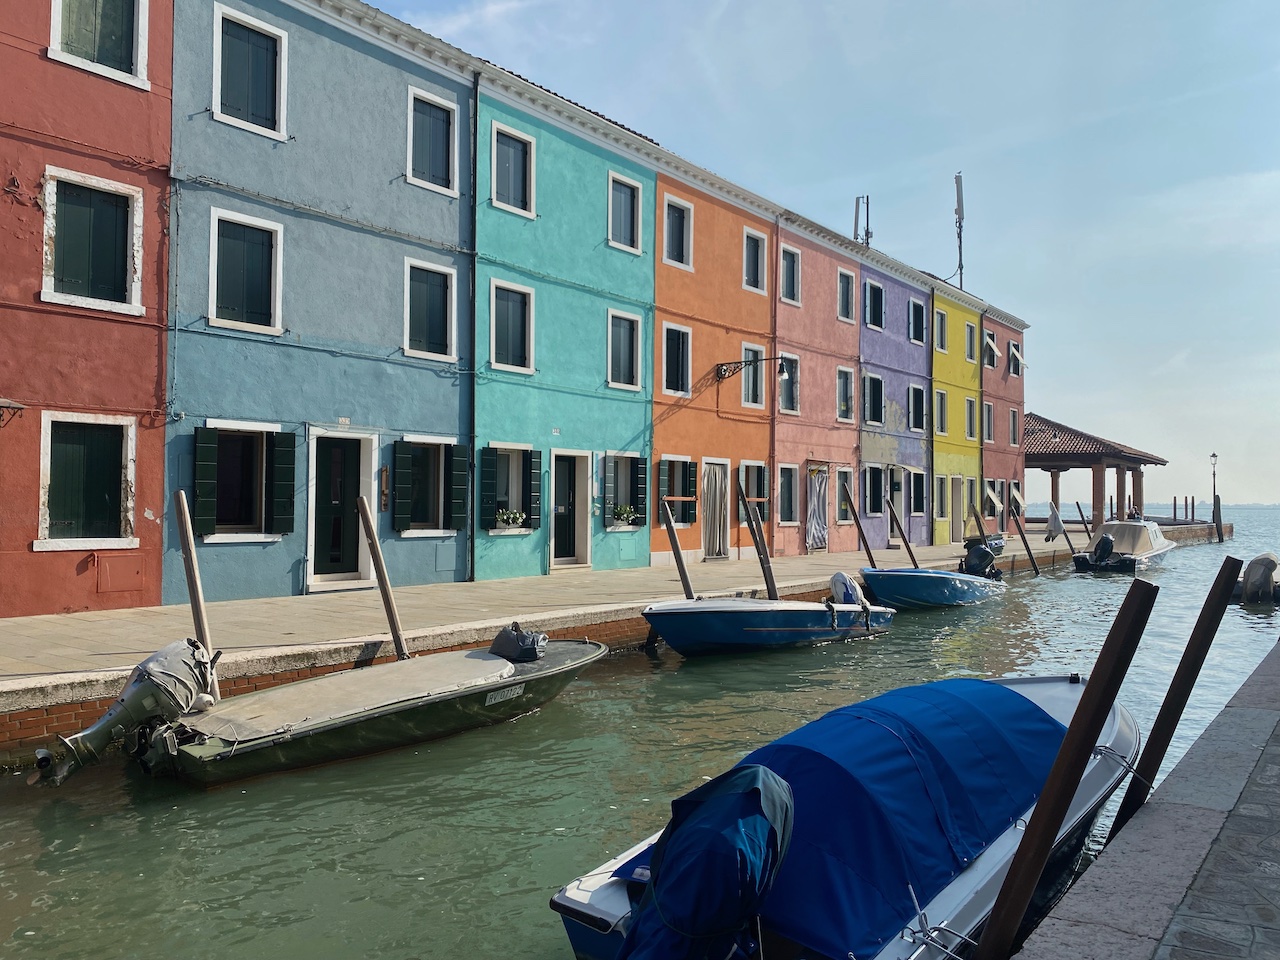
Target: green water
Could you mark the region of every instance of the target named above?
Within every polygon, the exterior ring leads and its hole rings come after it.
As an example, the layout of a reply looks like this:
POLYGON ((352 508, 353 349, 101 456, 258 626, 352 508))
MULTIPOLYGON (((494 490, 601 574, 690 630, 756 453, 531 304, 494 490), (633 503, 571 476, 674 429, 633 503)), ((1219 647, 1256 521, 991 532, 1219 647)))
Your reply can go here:
MULTIPOLYGON (((637 653, 612 657, 592 668, 542 711, 508 723, 417 748, 201 793, 112 765, 86 770, 57 790, 27 788, 19 776, 0 781, 0 958, 143 958, 319 960, 323 958, 569 958, 567 940, 546 901, 559 886, 663 825, 671 799, 731 765, 751 749, 834 707, 905 684, 957 675, 993 676, 1088 671, 1132 578, 1080 576, 1059 569, 1039 578, 1015 576, 1005 599, 970 610, 900 615, 890 633, 871 642, 686 662, 667 650, 656 663, 637 653)), ((1247 558, 1280 545, 1280 510, 1228 511, 1238 528, 1235 542, 1180 548, 1147 577, 1162 586, 1154 614, 1120 698, 1148 728, 1213 578, 1227 553, 1247 558)), ((1277 640, 1280 617, 1233 607, 1228 611, 1170 755, 1167 771, 1277 640)))

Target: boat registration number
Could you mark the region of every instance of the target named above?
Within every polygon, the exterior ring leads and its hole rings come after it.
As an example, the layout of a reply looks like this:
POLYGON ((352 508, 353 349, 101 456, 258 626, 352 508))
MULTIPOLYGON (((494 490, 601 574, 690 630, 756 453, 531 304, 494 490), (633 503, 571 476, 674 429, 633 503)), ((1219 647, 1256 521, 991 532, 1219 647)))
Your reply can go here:
POLYGON ((524 692, 525 685, 522 683, 517 685, 489 693, 486 697, 485 704, 487 706, 503 702, 519 696, 524 692))

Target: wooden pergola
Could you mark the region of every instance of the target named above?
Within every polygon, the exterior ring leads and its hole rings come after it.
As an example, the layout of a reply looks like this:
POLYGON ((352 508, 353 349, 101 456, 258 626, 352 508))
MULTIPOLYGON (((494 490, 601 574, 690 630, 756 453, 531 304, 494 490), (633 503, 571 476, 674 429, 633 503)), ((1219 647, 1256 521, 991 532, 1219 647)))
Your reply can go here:
POLYGON ((1167 466, 1167 460, 1146 452, 1093 435, 1029 412, 1024 416, 1024 452, 1026 469, 1043 469, 1051 474, 1051 500, 1061 513, 1060 480, 1062 472, 1075 469, 1090 469, 1092 473, 1092 526, 1096 526, 1105 520, 1106 490, 1106 470, 1115 470, 1115 498, 1117 513, 1125 510, 1127 479, 1131 474, 1133 507, 1142 515, 1144 511, 1143 468, 1148 465, 1167 466))

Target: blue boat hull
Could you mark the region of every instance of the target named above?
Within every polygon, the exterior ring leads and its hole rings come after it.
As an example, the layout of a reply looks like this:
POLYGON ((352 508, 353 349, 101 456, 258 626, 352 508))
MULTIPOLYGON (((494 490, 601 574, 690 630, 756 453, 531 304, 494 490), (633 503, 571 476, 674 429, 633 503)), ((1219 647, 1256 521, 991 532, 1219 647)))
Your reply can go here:
POLYGON ((859 605, 727 598, 720 600, 671 601, 649 605, 642 614, 662 639, 684 657, 722 653, 743 652, 857 639, 888 630, 895 610, 881 606, 865 608, 859 605))
POLYGON ((969 605, 979 603, 1004 593, 1006 587, 1002 582, 959 572, 927 569, 879 569, 865 568, 860 572, 863 582, 878 603, 900 609, 915 609, 969 605))

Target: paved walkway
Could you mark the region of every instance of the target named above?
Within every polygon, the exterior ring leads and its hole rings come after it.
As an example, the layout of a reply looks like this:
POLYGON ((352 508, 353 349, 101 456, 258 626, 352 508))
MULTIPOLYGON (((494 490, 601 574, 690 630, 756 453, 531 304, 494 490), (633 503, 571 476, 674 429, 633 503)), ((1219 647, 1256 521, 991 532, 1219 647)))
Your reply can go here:
POLYGON ((1275 647, 1140 810, 1024 945, 1018 960, 1277 960, 1280 956, 1280 648, 1275 647))

